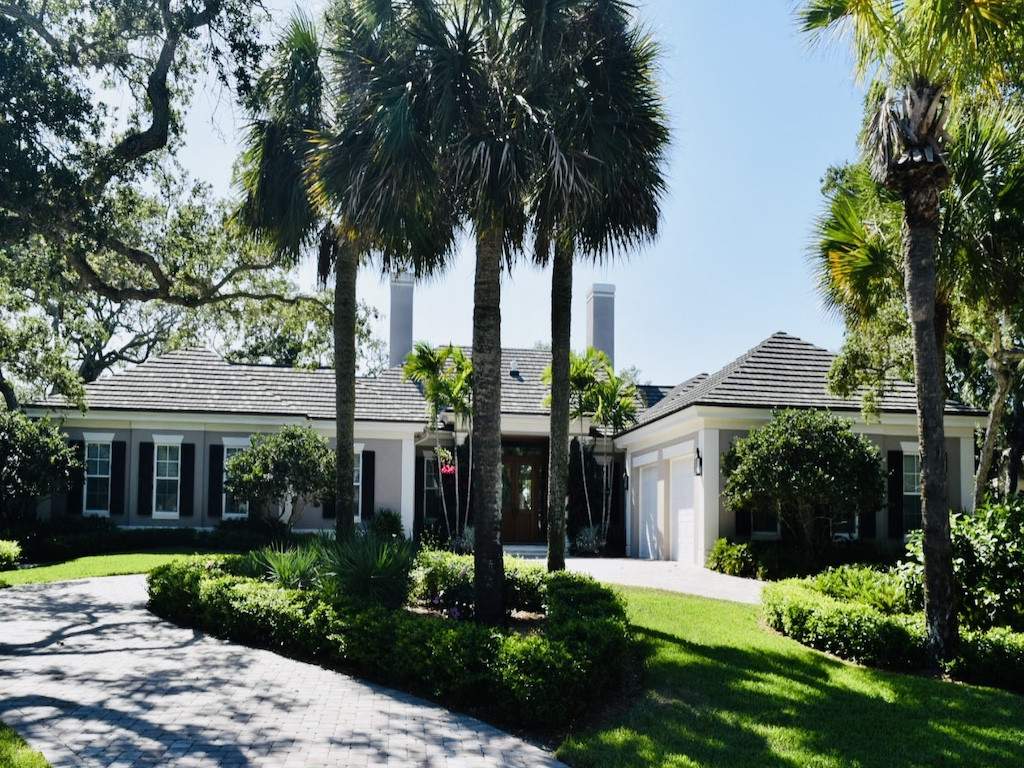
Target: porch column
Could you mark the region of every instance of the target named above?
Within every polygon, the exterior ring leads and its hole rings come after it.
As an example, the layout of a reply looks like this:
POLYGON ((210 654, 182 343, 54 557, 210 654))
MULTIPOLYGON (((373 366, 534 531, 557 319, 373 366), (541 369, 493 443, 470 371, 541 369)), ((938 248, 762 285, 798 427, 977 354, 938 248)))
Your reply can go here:
POLYGON ((960 482, 961 496, 960 505, 964 511, 973 512, 974 508, 975 475, 974 460, 974 441, 973 437, 960 437, 959 442, 960 472, 960 482))
POLYGON ((627 448, 624 459, 624 469, 627 479, 623 502, 624 506, 625 536, 625 552, 627 557, 636 557, 633 547, 633 505, 632 501, 634 492, 633 483, 635 479, 632 464, 632 452, 627 448))
POLYGON ((702 566, 709 551, 719 536, 720 509, 719 496, 719 430, 706 428, 698 431, 697 443, 702 462, 702 475, 696 479, 694 504, 697 523, 697 548, 702 566))
POLYGON ((401 517, 404 531, 406 536, 411 539, 414 531, 415 501, 415 444, 413 435, 402 438, 401 461, 401 517))

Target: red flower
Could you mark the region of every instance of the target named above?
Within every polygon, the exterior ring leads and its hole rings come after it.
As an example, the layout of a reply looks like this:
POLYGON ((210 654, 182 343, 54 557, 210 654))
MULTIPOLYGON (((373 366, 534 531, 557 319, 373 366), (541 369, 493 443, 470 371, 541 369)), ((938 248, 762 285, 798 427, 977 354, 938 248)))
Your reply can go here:
POLYGON ((451 475, 455 474, 456 470, 455 466, 450 464, 446 464, 441 466, 440 471, 442 475, 451 475))

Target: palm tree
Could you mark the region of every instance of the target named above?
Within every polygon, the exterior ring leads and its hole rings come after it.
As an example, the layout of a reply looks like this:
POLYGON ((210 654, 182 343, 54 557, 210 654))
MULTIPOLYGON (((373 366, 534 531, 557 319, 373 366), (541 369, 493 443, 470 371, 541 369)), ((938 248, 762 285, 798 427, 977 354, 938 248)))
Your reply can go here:
POLYGON ((861 140, 874 178, 896 192, 902 205, 904 285, 912 332, 921 463, 925 564, 925 610, 930 650, 935 661, 950 659, 958 643, 956 595, 953 579, 944 444, 944 368, 935 336, 936 255, 940 218, 940 196, 950 180, 946 160, 946 122, 958 99, 981 84, 999 81, 1007 67, 1006 47, 1011 26, 1019 39, 1019 17, 1014 0, 960 0, 956 2, 893 2, 889 0, 808 0, 799 11, 803 31, 815 37, 835 32, 850 38, 858 75, 873 77, 874 110, 861 140))
POLYGON ((452 529, 447 506, 447 496, 444 486, 444 476, 441 472, 441 456, 439 415, 452 405, 446 374, 446 369, 451 347, 438 349, 425 342, 416 342, 413 350, 407 357, 403 367, 403 377, 420 385, 423 389, 423 394, 428 406, 429 428, 435 435, 435 453, 439 468, 438 480, 446 529, 449 541, 452 539, 452 529))
MULTIPOLYGON (((628 377, 617 375, 610 365, 594 385, 593 392, 594 413, 593 420, 600 427, 605 438, 609 439, 636 422, 638 409, 639 395, 636 384, 628 377)), ((601 541, 607 541, 611 515, 611 495, 609 491, 609 464, 606 460, 603 467, 601 541)))
POLYGON ((536 233, 535 260, 552 265, 551 302, 552 348, 548 501, 548 570, 563 570, 570 414, 570 345, 573 260, 579 256, 600 261, 655 237, 660 213, 659 201, 665 187, 661 166, 669 134, 654 76, 658 48, 637 27, 630 2, 573 2, 545 5, 533 15, 528 44, 535 71, 541 73, 538 102, 546 108, 542 137, 545 158, 532 204, 536 233))
POLYGON ((454 419, 453 423, 456 447, 455 455, 456 525, 456 535, 461 539, 465 539, 465 531, 468 524, 472 485, 467 482, 465 505, 465 518, 460 518, 460 511, 463 507, 460 497, 460 469, 457 448, 458 444, 459 426, 464 423, 467 428, 468 454, 469 471, 472 475, 473 454, 472 449, 472 386, 473 372, 472 363, 461 347, 449 346, 447 351, 448 365, 445 372, 447 393, 454 419))
MULTIPOLYGON (((1019 299, 1024 287, 1024 168, 1018 160, 1024 152, 1024 110, 1013 103, 966 109, 951 126, 947 160, 952 182, 942 195, 939 238, 937 248, 936 336, 940 357, 945 358, 946 339, 954 336, 982 356, 994 384, 975 480, 975 507, 983 503, 1014 370, 1024 354, 1014 342, 1020 332, 1019 299)), ((863 166, 851 166, 833 174, 827 212, 818 221, 812 257, 819 274, 819 288, 828 306, 842 314, 850 327, 870 339, 872 323, 888 324, 894 306, 903 304, 899 201, 872 179, 863 166)), ((885 387, 880 374, 875 387, 885 387)), ((882 335, 890 345, 892 333, 882 335)))
POLYGON ((355 380, 356 280, 361 251, 332 212, 312 200, 308 190, 308 157, 315 135, 328 127, 325 111, 325 78, 321 66, 320 34, 312 20, 301 12, 295 13, 278 42, 270 64, 261 75, 248 108, 251 116, 237 181, 244 194, 238 214, 240 221, 258 236, 267 240, 281 257, 296 262, 308 248, 318 245, 318 275, 324 282, 333 267, 335 280, 333 308, 337 438, 335 485, 336 523, 339 536, 347 535, 353 526, 356 506, 353 492, 354 456, 350 447, 354 441, 355 380))

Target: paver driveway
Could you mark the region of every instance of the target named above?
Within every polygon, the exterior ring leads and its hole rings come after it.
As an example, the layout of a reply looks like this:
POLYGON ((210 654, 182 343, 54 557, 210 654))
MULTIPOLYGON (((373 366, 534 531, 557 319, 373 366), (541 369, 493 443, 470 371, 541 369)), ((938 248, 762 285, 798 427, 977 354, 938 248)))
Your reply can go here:
POLYGON ((644 560, 629 558, 570 558, 567 562, 567 569, 588 574, 601 581, 617 584, 651 588, 696 595, 711 598, 751 604, 759 604, 764 584, 757 580, 726 575, 703 568, 672 561, 644 560))
POLYGON ((124 576, 0 590, 0 718, 19 732, 55 766, 302 766, 426 766, 441 768, 489 766, 560 766, 548 753, 470 717, 458 715, 414 697, 267 652, 225 642, 159 620, 146 610, 144 576, 124 576))

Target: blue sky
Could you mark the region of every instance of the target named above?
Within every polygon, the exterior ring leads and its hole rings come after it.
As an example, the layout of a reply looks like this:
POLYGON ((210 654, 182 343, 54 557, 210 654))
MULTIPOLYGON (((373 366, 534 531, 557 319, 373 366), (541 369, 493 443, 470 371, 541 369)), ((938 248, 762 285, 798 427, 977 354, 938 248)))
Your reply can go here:
MULTIPOLYGON (((710 3, 693 0, 645 0, 640 15, 663 48, 660 78, 671 122, 672 145, 667 164, 668 188, 659 241, 618 264, 576 267, 573 309, 573 346, 581 349, 585 342, 585 294, 592 282, 616 284, 616 365, 639 367, 642 380, 672 385, 696 373, 716 369, 778 329, 835 350, 841 342, 842 324, 822 310, 805 256, 812 222, 820 209, 819 182, 827 166, 853 157, 862 96, 842 51, 811 49, 795 28, 792 3, 781 0, 736 0, 710 3)), ((197 98, 187 118, 188 136, 180 159, 192 174, 226 195, 242 122, 225 95, 213 89, 197 98)), ((447 275, 416 287, 414 337, 438 343, 471 341, 473 259, 467 243, 447 275)), ((503 281, 503 344, 525 347, 549 338, 549 273, 523 262, 503 281)), ((378 333, 386 339, 387 284, 368 271, 359 278, 358 295, 382 311, 378 333)), ((274 16, 279 24, 292 6, 281 2, 274 16)), ((302 283, 312 285, 313 266, 301 268, 302 283)))

